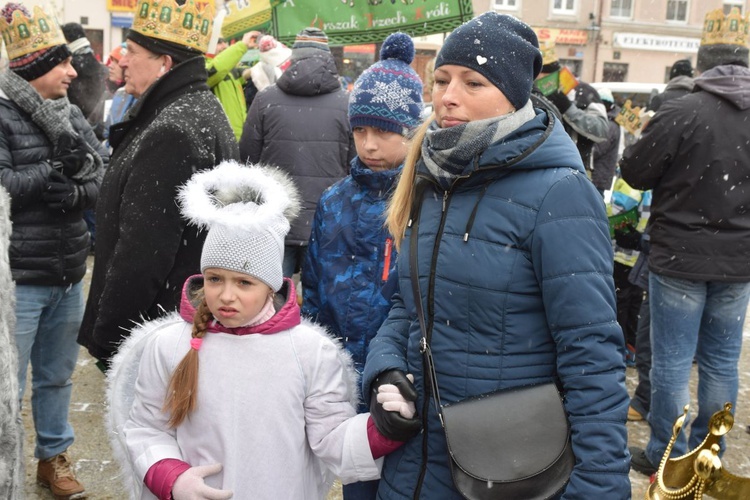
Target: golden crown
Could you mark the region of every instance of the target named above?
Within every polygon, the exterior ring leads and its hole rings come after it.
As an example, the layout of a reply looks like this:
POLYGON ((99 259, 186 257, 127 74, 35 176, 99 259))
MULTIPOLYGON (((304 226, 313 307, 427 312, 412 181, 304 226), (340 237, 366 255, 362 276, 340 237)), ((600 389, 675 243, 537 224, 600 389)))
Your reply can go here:
POLYGON ((66 44, 64 36, 57 22, 53 16, 48 16, 38 5, 33 8, 33 17, 29 18, 19 9, 13 12, 10 25, 4 18, 0 16, 0 32, 6 47, 9 59, 13 60, 23 56, 43 49, 66 44))
POLYGON ((214 10, 211 4, 207 4, 204 8, 199 10, 196 6, 194 0, 187 0, 183 5, 179 5, 173 0, 140 0, 138 5, 131 29, 143 35, 189 47, 204 53, 207 51, 214 21, 214 10))
POLYGON ((673 427, 672 436, 661 461, 654 482, 650 484, 646 494, 647 500, 700 500, 704 495, 720 499, 735 499, 750 498, 750 479, 732 474, 726 470, 719 455, 721 437, 725 435, 732 429, 734 422, 731 403, 725 403, 724 408, 713 415, 708 424, 709 433, 698 447, 684 455, 674 458, 669 458, 675 442, 684 425, 687 416, 688 406, 684 407, 683 414, 676 421, 673 427))
POLYGON ((747 42, 748 28, 748 23, 750 19, 747 16, 743 17, 738 8, 734 6, 728 15, 724 16, 722 9, 718 9, 708 12, 705 17, 703 31, 701 41, 701 45, 725 44, 740 45, 745 46, 747 42))
POLYGON ((540 49, 542 54, 543 60, 543 65, 545 65, 558 61, 558 57, 556 53, 556 46, 555 41, 550 40, 540 42, 540 49))

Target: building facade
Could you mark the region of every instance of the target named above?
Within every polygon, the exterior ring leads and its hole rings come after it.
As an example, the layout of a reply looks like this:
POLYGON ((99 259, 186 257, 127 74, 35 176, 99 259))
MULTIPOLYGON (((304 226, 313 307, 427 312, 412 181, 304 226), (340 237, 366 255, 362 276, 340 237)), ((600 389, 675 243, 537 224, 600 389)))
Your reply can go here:
POLYGON ((516 16, 535 28, 540 38, 556 39, 556 51, 559 59, 584 81, 666 82, 672 64, 678 59, 688 59, 695 65, 705 14, 713 9, 723 9, 726 15, 735 6, 745 15, 748 5, 748 0, 473 0, 474 9, 477 13, 491 10, 516 16))

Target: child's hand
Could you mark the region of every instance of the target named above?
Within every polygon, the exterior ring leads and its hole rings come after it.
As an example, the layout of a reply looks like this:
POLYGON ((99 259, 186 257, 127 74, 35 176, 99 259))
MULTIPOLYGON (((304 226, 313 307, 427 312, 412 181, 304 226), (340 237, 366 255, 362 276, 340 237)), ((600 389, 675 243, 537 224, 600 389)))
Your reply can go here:
MULTIPOLYGON (((416 413, 415 403, 412 401, 407 401, 396 386, 392 384, 385 384, 378 387, 377 402, 382 404, 384 409, 388 411, 397 411, 403 417, 407 419, 413 418, 416 413)), ((405 375, 409 381, 413 383, 414 379, 412 374, 405 375)))
POLYGON ((177 477, 172 489, 172 496, 173 500, 227 500, 233 497, 233 492, 229 490, 221 490, 207 486, 204 481, 205 477, 219 473, 222 469, 222 464, 216 464, 192 467, 177 477))
POLYGON ((379 433, 389 439, 396 441, 406 441, 419 433, 421 429, 421 420, 414 418, 407 418, 400 413, 401 406, 398 400, 395 405, 399 407, 399 411, 388 410, 377 398, 392 399, 387 389, 384 395, 380 393, 382 387, 390 385, 395 387, 402 399, 407 402, 415 402, 418 395, 413 384, 413 379, 406 376, 403 371, 396 369, 383 371, 371 384, 370 413, 374 423, 379 433))

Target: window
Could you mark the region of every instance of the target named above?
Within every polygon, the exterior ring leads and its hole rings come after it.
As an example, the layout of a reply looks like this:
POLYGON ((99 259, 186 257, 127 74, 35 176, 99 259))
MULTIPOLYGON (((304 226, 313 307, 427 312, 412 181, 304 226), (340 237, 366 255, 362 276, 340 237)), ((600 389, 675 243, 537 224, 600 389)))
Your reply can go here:
POLYGON ((687 18, 688 6, 688 0, 668 0, 667 7, 666 20, 671 21, 686 22, 687 18))
POLYGON ((626 80, 628 72, 628 64, 623 63, 619 63, 605 62, 603 68, 602 82, 623 82, 626 80))
POLYGON ((519 10, 519 5, 521 0, 493 0, 493 5, 496 10, 519 10))
POLYGON ((577 0, 553 0, 552 5, 553 5, 552 12, 556 14, 574 15, 576 12, 577 0))
POLYGON ((610 14, 612 17, 625 18, 632 18, 632 0, 611 0, 610 14))
POLYGON ((723 0, 723 12, 726 17, 734 7, 738 8, 741 14, 743 14, 744 0, 723 0))

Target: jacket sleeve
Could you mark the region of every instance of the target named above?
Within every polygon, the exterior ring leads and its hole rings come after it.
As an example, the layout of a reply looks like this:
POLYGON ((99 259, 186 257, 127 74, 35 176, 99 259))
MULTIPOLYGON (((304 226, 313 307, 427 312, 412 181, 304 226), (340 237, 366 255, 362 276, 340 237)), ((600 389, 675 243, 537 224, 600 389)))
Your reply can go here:
POLYGON ((351 359, 343 352, 343 348, 322 335, 316 346, 306 349, 300 349, 301 364, 308 387, 304 403, 306 432, 311 449, 344 484, 357 481, 373 480, 379 478, 382 461, 374 459, 370 447, 367 429, 369 414, 357 414, 352 401, 353 393, 357 392, 353 384, 354 374, 351 359))
POLYGON ((15 210, 40 201, 48 178, 52 168, 49 162, 41 160, 27 166, 22 170, 16 170, 8 138, 4 130, 0 130, 0 183, 9 193, 11 200, 11 208, 15 210))
POLYGON ((676 125, 686 122, 671 102, 667 102, 650 120, 643 131, 639 140, 626 148, 619 163, 623 179, 631 186, 637 189, 644 190, 652 189, 657 186, 664 173, 668 170, 681 142, 682 137, 676 125), (658 143, 658 147, 653 146, 658 143))
POLYGON ((323 229, 322 226, 324 207, 322 198, 318 204, 313 220, 310 238, 301 275, 303 294, 302 314, 317 322, 322 307, 323 295, 319 289, 320 280, 320 276, 324 269, 319 243, 321 239, 323 229))
POLYGON ((253 100, 250 106, 239 143, 240 159, 245 162, 257 163, 260 159, 263 148, 263 127, 261 111, 265 104, 261 101, 264 101, 262 93, 258 93, 253 100))
POLYGON ((240 41, 227 48, 213 58, 206 58, 206 68, 208 75, 207 84, 212 89, 222 81, 238 64, 248 49, 246 45, 240 41))
POLYGON ((589 139, 595 143, 603 142, 607 139, 609 126, 605 108, 601 103, 592 102, 584 111, 573 104, 563 115, 564 121, 579 134, 589 139))
POLYGON ((175 258, 183 242, 186 223, 175 200, 178 187, 187 182, 195 170, 207 167, 209 162, 200 145, 194 142, 178 122, 164 123, 155 132, 146 134, 132 160, 133 170, 125 185, 120 203, 119 236, 114 249, 100 299, 101 303, 113 306, 100 308, 95 327, 96 335, 103 339, 118 339, 152 306, 175 264, 175 258))
POLYGON ((542 298, 549 326, 556 345, 558 375, 563 387, 565 407, 568 415, 576 464, 562 499, 592 498, 628 498, 630 494, 629 471, 629 455, 627 449, 626 415, 629 399, 625 385, 624 342, 621 330, 616 320, 616 308, 613 278, 613 257, 604 205, 601 198, 583 174, 576 173, 562 178, 549 190, 539 210, 531 247, 532 259, 542 291, 542 298))
POLYGON ((110 155, 108 150, 97 137, 92 127, 85 120, 80 114, 80 120, 76 127, 90 147, 99 155, 102 161, 102 167, 98 170, 96 179, 92 180, 80 185, 80 197, 79 204, 81 209, 92 209, 95 207, 104 173, 109 164, 110 155))
MULTIPOLYGON (((405 373, 409 371, 406 357, 409 331, 411 322, 405 307, 400 293, 394 293, 392 300, 392 305, 387 318, 379 329, 377 335, 371 340, 362 377, 362 393, 365 397, 363 402, 369 406, 370 387, 375 378, 384 371, 392 369, 399 369, 405 373)), ((401 261, 399 253, 399 266, 401 261)))

